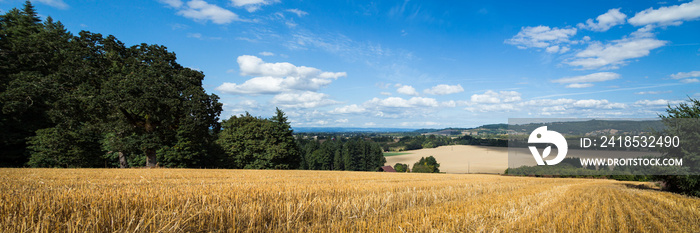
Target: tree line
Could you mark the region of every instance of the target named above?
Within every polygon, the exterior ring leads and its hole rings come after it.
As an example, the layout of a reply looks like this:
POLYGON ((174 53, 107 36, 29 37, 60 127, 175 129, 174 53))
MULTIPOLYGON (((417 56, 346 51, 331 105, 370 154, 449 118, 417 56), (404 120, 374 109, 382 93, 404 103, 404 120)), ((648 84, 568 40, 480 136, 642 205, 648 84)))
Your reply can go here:
POLYGON ((298 140, 303 155, 300 166, 301 169, 316 170, 337 170, 360 171, 378 171, 381 166, 386 162, 381 146, 377 143, 368 138, 363 137, 341 138, 332 137, 321 142, 321 140, 306 140, 302 139, 298 140))
POLYGON ((257 169, 296 169, 375 170, 384 163, 378 144, 357 140, 333 145, 332 165, 312 154, 302 153, 284 113, 277 108, 276 115, 268 119, 245 114, 221 121, 222 104, 216 94, 207 94, 202 85, 204 73, 178 65, 175 53, 168 51, 165 46, 144 44, 128 46, 113 36, 83 31, 76 36, 67 31, 62 23, 49 17, 42 21, 30 1, 26 1, 22 9, 13 9, 0 16, 0 167, 117 167, 140 166, 234 168, 257 169))

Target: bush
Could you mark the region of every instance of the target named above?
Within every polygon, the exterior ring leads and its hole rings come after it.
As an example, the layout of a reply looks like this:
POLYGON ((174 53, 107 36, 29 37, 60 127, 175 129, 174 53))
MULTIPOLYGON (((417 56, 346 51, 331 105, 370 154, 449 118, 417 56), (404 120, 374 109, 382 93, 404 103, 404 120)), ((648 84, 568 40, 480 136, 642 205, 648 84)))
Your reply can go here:
POLYGON ((396 171, 397 172, 409 172, 409 168, 407 164, 397 163, 394 167, 394 168, 396 171))
POLYGON ((430 156, 426 158, 422 157, 419 161, 415 163, 413 167, 412 172, 421 173, 438 173, 440 172, 439 167, 440 165, 433 156, 430 156))

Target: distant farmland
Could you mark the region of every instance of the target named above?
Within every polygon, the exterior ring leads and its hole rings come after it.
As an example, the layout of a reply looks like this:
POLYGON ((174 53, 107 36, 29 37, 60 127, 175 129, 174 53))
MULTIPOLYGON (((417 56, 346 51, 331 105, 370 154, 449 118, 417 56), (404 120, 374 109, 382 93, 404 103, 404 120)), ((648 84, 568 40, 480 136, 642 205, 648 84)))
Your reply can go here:
POLYGON ((485 175, 419 174, 411 173, 246 170, 139 169, 0 169, 0 232, 191 232, 229 231, 238 232, 428 232, 614 232, 700 232, 700 199, 647 189, 650 184, 591 179, 538 178, 485 175))
POLYGON ((422 157, 434 156, 440 165, 439 171, 449 173, 479 173, 502 174, 508 167, 508 148, 504 147, 470 146, 471 145, 456 145, 452 146, 445 146, 434 148, 401 152, 406 154, 385 157, 386 161, 385 165, 393 166, 397 163, 401 163, 408 164, 410 168, 422 157))

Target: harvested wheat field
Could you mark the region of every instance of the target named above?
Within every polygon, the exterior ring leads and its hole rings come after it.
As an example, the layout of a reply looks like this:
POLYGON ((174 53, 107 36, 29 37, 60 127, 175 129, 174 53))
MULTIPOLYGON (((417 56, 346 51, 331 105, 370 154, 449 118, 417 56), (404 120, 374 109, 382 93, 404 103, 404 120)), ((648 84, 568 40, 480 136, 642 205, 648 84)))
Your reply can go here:
POLYGON ((439 171, 449 173, 479 173, 502 174, 508 167, 508 147, 502 147, 475 146, 469 145, 454 145, 452 146, 443 146, 435 148, 406 151, 402 152, 407 154, 392 156, 387 156, 385 165, 393 167, 397 163, 407 164, 411 167, 423 157, 434 156, 440 165, 439 171))
POLYGON ((263 232, 537 232, 700 232, 700 199, 643 188, 649 184, 591 179, 538 178, 486 175, 422 174, 399 173, 309 171, 242 170, 143 169, 0 169, 0 232, 185 232, 198 231, 263 232))

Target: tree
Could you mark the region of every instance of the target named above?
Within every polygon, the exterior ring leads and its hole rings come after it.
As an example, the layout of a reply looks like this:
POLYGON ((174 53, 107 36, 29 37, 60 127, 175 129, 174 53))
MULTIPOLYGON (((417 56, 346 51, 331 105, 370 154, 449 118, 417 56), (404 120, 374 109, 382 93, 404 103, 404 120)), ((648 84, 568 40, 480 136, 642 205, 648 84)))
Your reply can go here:
POLYGON ((103 82, 100 98, 106 105, 107 111, 105 122, 116 122, 110 132, 125 132, 136 137, 140 148, 146 156, 146 166, 152 167, 157 164, 158 151, 161 150, 161 157, 169 162, 171 166, 183 167, 196 165, 196 161, 201 159, 207 152, 201 148, 214 140, 210 129, 218 130, 218 116, 222 110, 222 104, 218 103, 218 98, 215 94, 207 95, 201 85, 204 75, 198 71, 183 67, 177 63, 175 54, 167 51, 165 46, 143 44, 126 48, 116 38, 108 37, 106 41, 116 49, 107 55, 114 61, 109 69, 109 78, 103 82))
MULTIPOLYGON (((666 127, 664 135, 678 136, 681 140, 680 147, 674 147, 662 148, 665 157, 683 158, 683 168, 677 168, 677 173, 696 174, 700 173, 700 100, 689 98, 689 103, 681 103, 674 107, 669 105, 665 115, 659 115, 666 127)), ((659 176, 658 178, 664 181, 666 190, 696 196, 700 196, 700 175, 671 175, 667 176, 659 176)))
POLYGON ((438 173, 440 172, 439 167, 440 165, 433 156, 426 157, 428 158, 421 157, 421 159, 413 165, 413 167, 412 172, 421 173, 438 173))
POLYGON ((56 82, 52 79, 69 50, 65 49, 71 36, 67 33, 60 23, 54 23, 50 17, 43 25, 30 1, 26 1, 23 10, 13 9, 0 16, 0 110, 0 132, 0 149, 3 153, 0 157, 0 166, 21 166, 28 161, 27 139, 35 135, 37 130, 55 125, 47 114, 57 96, 56 82))
POLYGON ((220 134, 217 142, 223 150, 226 156, 227 166, 234 168, 257 169, 295 169, 299 167, 300 159, 301 155, 292 135, 292 131, 290 126, 281 110, 277 109, 277 115, 270 119, 263 119, 258 117, 254 117, 247 113, 245 115, 235 116, 223 121, 222 125, 223 129, 220 134))
POLYGON ((222 106, 215 95, 208 95, 200 85, 204 75, 200 72, 177 65, 175 54, 167 51, 164 46, 143 44, 129 48, 112 36, 105 38, 101 35, 83 31, 78 36, 74 36, 65 30, 62 24, 49 17, 42 23, 32 5, 28 0, 22 10, 13 9, 0 17, 0 128, 4 133, 0 135, 0 166, 22 166, 28 161, 31 166, 99 166, 105 158, 108 163, 116 162, 114 154, 125 160, 124 155, 146 154, 148 166, 155 166, 158 154, 167 166, 201 166, 219 130, 218 119, 222 106))
POLYGON ((409 172, 409 168, 407 164, 397 163, 396 163, 394 167, 394 169, 398 172, 409 172))

